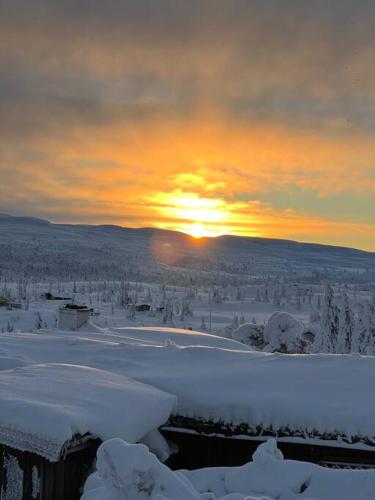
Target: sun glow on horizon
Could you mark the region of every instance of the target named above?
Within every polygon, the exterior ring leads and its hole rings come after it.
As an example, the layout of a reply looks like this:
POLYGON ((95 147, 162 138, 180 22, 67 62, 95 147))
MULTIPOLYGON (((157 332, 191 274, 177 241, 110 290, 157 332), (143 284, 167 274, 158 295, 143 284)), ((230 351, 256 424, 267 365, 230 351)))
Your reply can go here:
POLYGON ((232 232, 238 223, 242 221, 242 217, 235 211, 244 206, 240 202, 229 203, 222 199, 216 198, 201 197, 197 193, 185 192, 177 189, 170 193, 158 193, 152 200, 158 213, 165 218, 165 222, 160 223, 159 227, 167 229, 171 229, 183 232, 197 239, 208 237, 215 237, 232 232))
POLYGON ((204 225, 197 223, 192 225, 188 233, 189 234, 193 237, 197 239, 201 239, 199 238, 210 236, 209 231, 208 232, 204 226, 204 225))
POLYGON ((220 236, 228 232, 221 227, 211 227, 201 223, 194 223, 182 226, 180 230, 198 240, 202 238, 212 238, 220 236))

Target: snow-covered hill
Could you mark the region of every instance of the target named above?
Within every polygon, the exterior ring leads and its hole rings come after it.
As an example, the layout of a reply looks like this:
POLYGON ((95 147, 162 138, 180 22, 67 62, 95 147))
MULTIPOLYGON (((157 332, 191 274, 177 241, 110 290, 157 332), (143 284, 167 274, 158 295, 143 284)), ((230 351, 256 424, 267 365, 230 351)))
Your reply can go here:
POLYGON ((148 228, 134 229, 108 225, 82 225, 54 224, 41 219, 0 215, 0 276, 13 278, 22 276, 47 279, 80 279, 115 278, 126 273, 129 278, 137 280, 176 282, 189 280, 193 282, 246 283, 250 278, 274 275, 289 277, 298 274, 342 275, 353 280, 358 275, 363 279, 374 279, 375 254, 353 249, 295 242, 284 240, 230 236, 196 239, 182 233, 148 228))

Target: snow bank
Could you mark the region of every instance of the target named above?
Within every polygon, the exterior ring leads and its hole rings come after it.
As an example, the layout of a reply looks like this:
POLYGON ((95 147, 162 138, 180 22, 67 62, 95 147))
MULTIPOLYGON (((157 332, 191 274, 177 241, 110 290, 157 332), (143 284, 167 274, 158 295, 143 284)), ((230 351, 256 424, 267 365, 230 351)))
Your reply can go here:
POLYGON ((331 500, 335 499, 346 500, 373 500, 375 488, 375 470, 334 470, 307 463, 288 460, 284 460, 282 454, 273 439, 259 446, 253 455, 252 461, 241 467, 227 468, 225 467, 173 472, 164 465, 143 445, 130 445, 119 439, 113 439, 104 443, 99 447, 97 455, 97 470, 88 478, 81 500, 250 500, 274 500, 278 499, 287 500, 331 500))
POLYGON ((46 364, 17 368, 0 372, 0 442, 15 448, 37 453, 53 461, 58 460, 66 442, 76 435, 84 435, 88 433, 103 440, 116 436, 134 443, 152 430, 166 422, 175 404, 175 397, 159 390, 128 378, 102 370, 81 366, 54 364, 46 364))
POLYGON ((99 446, 97 454, 97 472, 88 479, 82 500, 141 500, 146 498, 178 500, 196 500, 200 497, 191 484, 183 476, 173 472, 159 461, 154 454, 150 453, 147 447, 141 444, 135 445, 128 444, 119 439, 113 439, 99 446))

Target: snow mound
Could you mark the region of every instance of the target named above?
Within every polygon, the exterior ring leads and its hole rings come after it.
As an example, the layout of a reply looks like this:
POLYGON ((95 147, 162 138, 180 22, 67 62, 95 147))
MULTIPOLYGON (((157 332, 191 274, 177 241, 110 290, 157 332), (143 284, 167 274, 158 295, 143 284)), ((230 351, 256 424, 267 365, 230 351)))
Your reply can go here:
POLYGON ((268 463, 270 459, 284 460, 282 452, 277 448, 277 443, 275 439, 272 438, 260 445, 258 447, 252 456, 252 460, 260 465, 268 463))
POLYGON ((369 500, 374 497, 375 479, 375 470, 333 470, 309 463, 290 460, 283 460, 282 454, 277 448, 275 439, 271 440, 259 446, 253 456, 253 461, 241 467, 227 468, 225 475, 225 491, 246 494, 266 495, 273 499, 293 500, 302 499, 330 500, 334 499, 347 500, 369 500))
POLYGON ((111 439, 100 446, 97 453, 97 470, 87 479, 81 500, 265 500, 331 500, 335 499, 346 500, 373 500, 375 488, 375 470, 336 470, 324 468, 313 464, 284 459, 274 439, 260 445, 253 455, 253 461, 239 467, 227 467, 211 468, 189 471, 172 471, 164 465, 143 445, 130 445, 119 439, 111 439))
MULTIPOLYGON (((141 500, 149 498, 161 500, 197 500, 202 497, 196 492, 191 484, 183 476, 173 472, 167 467, 158 461, 155 455, 149 452, 148 448, 141 444, 136 445, 128 444, 119 439, 111 439, 100 446, 97 453, 97 470, 88 480, 85 486, 85 490, 81 500, 141 500)), ((211 496, 207 500, 215 497, 211 496)))
POLYGON ((232 338, 234 340, 258 349, 263 349, 264 345, 264 327, 265 326, 251 323, 245 323, 236 328, 232 333, 232 338))
POLYGON ((304 327, 303 323, 298 320, 288 313, 275 311, 269 318, 264 329, 264 340, 267 345, 265 349, 269 352, 274 352, 276 351, 288 353, 300 353, 304 351, 304 345, 305 343, 303 339, 304 327))
POLYGON ((166 422, 177 401, 174 396, 126 377, 95 368, 63 364, 29 365, 28 366, 0 372, 0 442, 18 449, 33 452, 54 461, 58 460, 65 444, 75 436, 89 434, 103 440, 118 436, 130 442, 135 442, 154 429, 166 422))

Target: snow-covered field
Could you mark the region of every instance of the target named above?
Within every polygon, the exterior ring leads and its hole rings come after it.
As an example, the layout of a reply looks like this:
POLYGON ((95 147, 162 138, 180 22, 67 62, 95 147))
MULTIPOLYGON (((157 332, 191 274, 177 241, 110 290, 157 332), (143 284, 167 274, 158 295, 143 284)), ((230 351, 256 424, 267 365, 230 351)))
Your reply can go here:
POLYGON ((18 308, 9 309, 0 306, 0 332, 31 332, 46 328, 55 328, 58 323, 58 308, 68 302, 85 305, 94 310, 90 322, 99 328, 132 326, 163 326, 210 333, 237 340, 260 350, 296 353, 318 352, 375 354, 375 295, 373 287, 365 283, 361 285, 336 284, 331 288, 322 283, 316 284, 301 282, 290 284, 279 283, 270 285, 265 282, 260 284, 243 286, 180 286, 124 281, 106 281, 56 282, 42 283, 26 280, 16 282, 0 282, 0 297, 9 297, 18 304, 18 308), (56 297, 65 297, 71 300, 45 300, 46 293, 56 297), (136 307, 145 303, 151 310, 139 311, 136 307), (328 330, 335 330, 335 338, 330 338, 327 334, 328 330), (320 335, 323 324, 324 336, 320 335))

